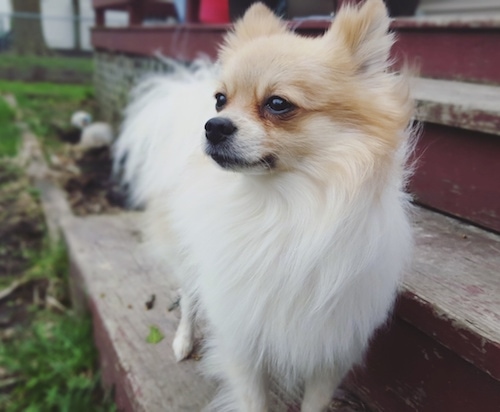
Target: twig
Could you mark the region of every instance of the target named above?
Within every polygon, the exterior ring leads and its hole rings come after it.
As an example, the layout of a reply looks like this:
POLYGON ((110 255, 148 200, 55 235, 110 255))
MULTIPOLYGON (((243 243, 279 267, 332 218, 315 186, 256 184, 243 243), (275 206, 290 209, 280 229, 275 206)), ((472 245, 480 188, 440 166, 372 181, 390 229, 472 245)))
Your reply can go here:
POLYGON ((49 296, 46 297, 46 306, 48 307, 57 309, 61 311, 61 312, 65 312, 67 309, 66 307, 55 298, 54 297, 49 295, 49 296))
POLYGON ((4 289, 0 291, 0 301, 11 295, 16 289, 25 284, 31 281, 31 279, 25 277, 14 281, 11 285, 4 289))
POLYGON ((9 387, 16 384, 21 381, 22 381, 22 379, 17 377, 13 377, 11 378, 7 378, 0 380, 0 389, 8 388, 9 387))

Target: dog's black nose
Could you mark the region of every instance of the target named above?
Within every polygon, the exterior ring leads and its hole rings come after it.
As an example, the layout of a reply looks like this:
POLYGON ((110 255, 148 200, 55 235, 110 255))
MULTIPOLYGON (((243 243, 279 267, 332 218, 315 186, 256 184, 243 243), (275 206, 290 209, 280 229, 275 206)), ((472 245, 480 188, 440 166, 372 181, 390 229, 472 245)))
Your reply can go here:
POLYGON ((227 118, 221 117, 214 117, 205 123, 206 137, 212 144, 217 144, 222 142, 229 138, 237 129, 233 122, 227 118))

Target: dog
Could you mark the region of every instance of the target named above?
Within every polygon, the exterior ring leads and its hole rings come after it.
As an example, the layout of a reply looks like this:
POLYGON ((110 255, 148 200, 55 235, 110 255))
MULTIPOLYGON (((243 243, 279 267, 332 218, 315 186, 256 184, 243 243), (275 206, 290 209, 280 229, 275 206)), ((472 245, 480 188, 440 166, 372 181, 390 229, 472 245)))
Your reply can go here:
POLYGON ((326 34, 317 38, 300 37, 261 3, 253 4, 225 37, 216 64, 198 62, 194 68, 177 67, 171 74, 148 80, 137 88, 126 111, 121 135, 114 149, 117 165, 124 163, 123 178, 135 203, 145 207, 144 229, 153 253, 172 267, 182 286, 181 317, 172 348, 178 361, 186 359, 192 350, 195 316, 202 316, 206 325, 203 360, 205 372, 219 380, 221 389, 210 408, 217 411, 262 412, 272 408, 267 384, 276 380, 287 389, 303 387, 301 412, 319 412, 327 408, 335 389, 353 365, 360 362, 375 330, 386 322, 393 306, 401 274, 411 258, 412 240, 409 197, 404 190, 410 172, 407 160, 413 141, 410 125, 413 107, 409 94, 409 75, 390 72, 389 53, 395 38, 388 31, 390 20, 382 0, 368 0, 361 6, 345 6, 338 12, 326 34))

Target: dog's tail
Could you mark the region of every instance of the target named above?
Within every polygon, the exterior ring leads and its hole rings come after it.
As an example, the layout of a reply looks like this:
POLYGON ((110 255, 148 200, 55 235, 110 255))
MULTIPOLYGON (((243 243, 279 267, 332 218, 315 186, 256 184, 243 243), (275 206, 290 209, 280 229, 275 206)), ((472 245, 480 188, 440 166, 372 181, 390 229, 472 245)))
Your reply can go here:
MULTIPOLYGON (((214 80, 217 68, 207 61, 197 61, 189 66, 185 66, 178 63, 170 64, 172 70, 166 74, 150 76, 142 81, 132 90, 129 103, 124 112, 124 118, 119 136, 113 147, 113 179, 120 182, 122 188, 128 193, 129 207, 143 207, 158 188, 168 180, 164 174, 170 166, 169 162, 175 161, 176 153, 165 156, 170 152, 179 150, 182 156, 182 147, 176 147, 172 140, 181 139, 182 134, 185 139, 197 139, 197 134, 202 135, 204 122, 209 118, 207 104, 213 107, 214 80)), ((181 141, 180 146, 186 145, 181 141)))

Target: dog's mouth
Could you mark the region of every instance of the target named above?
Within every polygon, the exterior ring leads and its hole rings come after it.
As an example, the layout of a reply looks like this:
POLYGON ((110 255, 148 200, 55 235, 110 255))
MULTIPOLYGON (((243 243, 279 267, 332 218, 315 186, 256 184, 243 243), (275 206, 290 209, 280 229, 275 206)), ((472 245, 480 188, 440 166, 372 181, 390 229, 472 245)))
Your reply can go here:
POLYGON ((265 156, 256 161, 249 162, 249 161, 243 158, 234 156, 229 156, 226 154, 214 153, 210 153, 211 158, 216 162, 224 169, 248 169, 257 167, 266 169, 271 170, 275 168, 277 159, 275 155, 271 154, 265 156))

